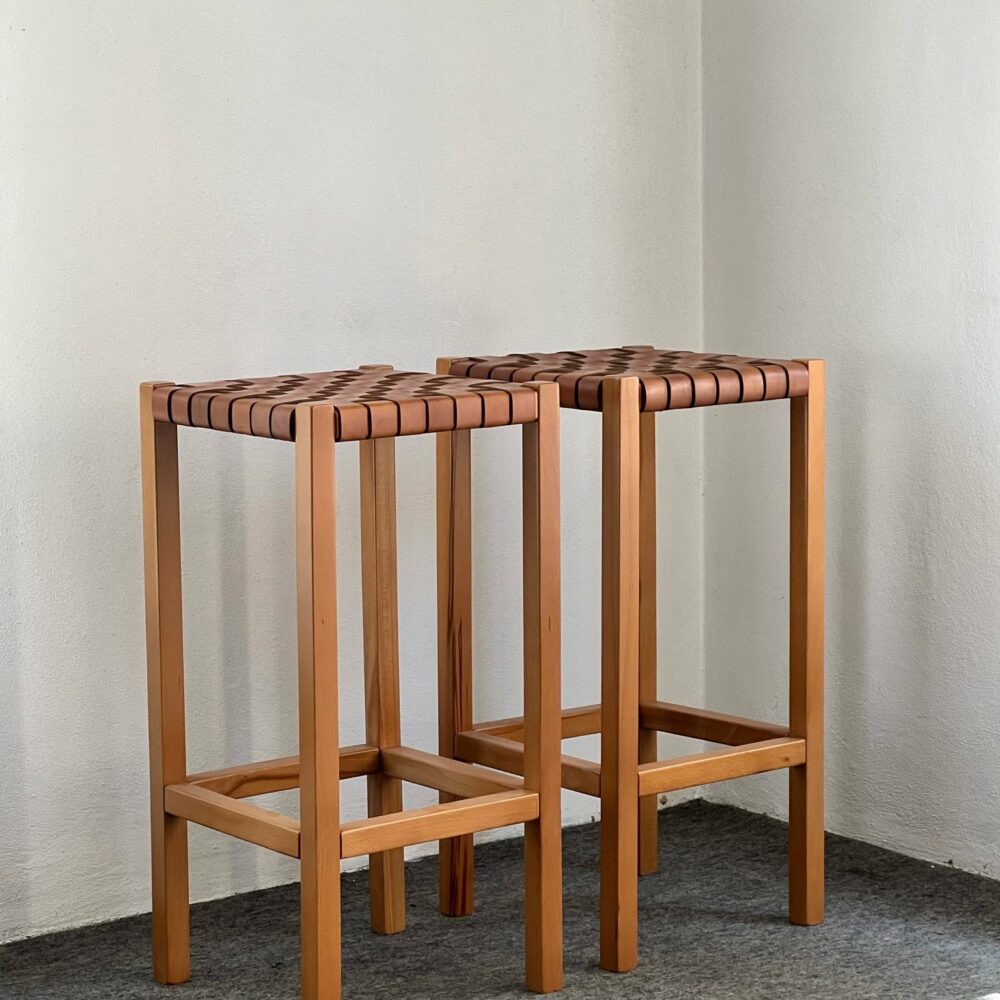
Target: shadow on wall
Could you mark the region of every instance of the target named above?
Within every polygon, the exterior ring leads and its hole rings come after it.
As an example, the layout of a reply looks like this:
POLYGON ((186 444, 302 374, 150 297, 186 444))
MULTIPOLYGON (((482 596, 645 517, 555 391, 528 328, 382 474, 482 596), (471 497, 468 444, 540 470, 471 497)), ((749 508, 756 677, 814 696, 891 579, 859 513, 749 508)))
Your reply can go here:
POLYGON ((970 449, 969 412, 948 389, 935 358, 908 357, 906 382, 944 387, 941 397, 918 407, 905 387, 871 376, 886 363, 882 355, 841 361, 842 402, 835 408, 838 432, 831 443, 828 646, 830 666, 831 815, 836 828, 856 831, 858 814, 868 816, 862 835, 941 861, 996 838, 990 816, 997 814, 998 788, 979 771, 983 762, 967 751, 995 735, 993 671, 979 651, 996 647, 988 634, 997 630, 996 593, 986 575, 977 579, 976 564, 988 550, 990 469, 970 449))
MULTIPOLYGON (((206 770, 295 754, 298 740, 295 578, 294 559, 294 448, 288 444, 181 429, 179 435, 185 616, 185 664, 189 771, 206 770)), ((296 878, 295 863, 191 825, 191 896, 204 899, 296 878)), ((297 816, 297 795, 286 793, 266 799, 267 807, 297 816)))
POLYGON ((21 537, 18 507, 14 504, 15 484, 7 481, 0 493, 6 500, 1 529, 4 533, 0 561, 3 571, 0 629, 3 651, 0 667, 0 710, 3 714, 3 723, 0 727, 0 758, 3 762, 3 808, 0 812, 0 866, 4 879, 12 880, 13 890, 4 894, 5 934, 15 937, 32 926, 31 854, 28 841, 30 826, 28 820, 29 801, 28 752, 24 722, 27 712, 24 676, 30 667, 22 632, 30 601, 29 575, 25 572, 24 559, 27 549, 17 546, 16 540, 21 537))
MULTIPOLYGON (((132 567, 134 509, 103 536, 93 522, 95 511, 115 510, 93 460, 92 428, 102 424, 98 418, 62 421, 55 433, 39 419, 30 420, 24 443, 30 461, 19 466, 17 452, 5 456, 2 529, 2 660, 0 664, 0 796, 0 894, 3 900, 0 939, 14 939, 44 926, 44 899, 58 891, 60 912, 66 923, 88 919, 86 886, 116 899, 118 871, 110 871, 102 856, 115 858, 122 871, 134 871, 137 856, 148 866, 148 847, 136 844, 136 832, 148 830, 144 743, 136 746, 132 698, 142 690, 142 641, 133 646, 133 624, 143 616, 141 588, 122 601, 118 577, 109 567, 132 567), (34 459, 46 449, 64 459, 46 466, 34 459), (97 661, 86 661, 80 650, 89 645, 102 651, 97 661), (80 747, 93 749, 94 759, 88 772, 80 747), (45 425, 45 441, 32 437, 45 425), (137 783, 142 794, 129 794, 137 783)), ((98 398, 80 394, 97 411, 98 398)), ((130 386, 126 394, 134 410, 135 390, 130 386)), ((131 440, 124 444, 139 466, 131 440)), ((141 582, 141 562, 133 564, 141 582)))
MULTIPOLYGON (((984 743, 996 734, 994 672, 980 652, 994 647, 996 591, 986 573, 970 586, 970 578, 988 550, 990 464, 969 455, 968 414, 950 394, 917 408, 904 387, 883 379, 886 359, 875 350, 842 357, 833 344, 828 361, 827 494, 827 828, 940 861, 952 860, 982 871, 974 857, 995 838, 996 784, 986 777, 984 743)), ((712 413, 706 455, 707 505, 706 541, 707 581, 706 679, 709 707, 778 720, 787 718, 787 407, 712 413)), ((781 776, 762 776, 713 787, 710 798, 775 815, 786 815, 786 788, 781 776)), ((941 381, 932 359, 908 358, 908 378, 922 385, 941 381)), ((762 348, 767 338, 755 337, 750 346, 762 348)))
MULTIPOLYGON (((216 725, 220 731, 214 743, 221 746, 223 756, 217 767, 260 759, 252 753, 257 720, 268 715, 255 710, 251 668, 249 583, 257 576, 250 564, 255 555, 258 559, 265 549, 254 544, 249 531, 246 500, 250 478, 247 467, 254 459, 244 447, 234 448, 233 443, 223 437, 217 444, 211 470, 214 492, 223 500, 214 505, 209 536, 220 541, 216 552, 214 581, 222 588, 219 596, 220 626, 214 635, 215 657, 197 666, 213 675, 210 684, 222 690, 216 725)), ((262 851, 228 850, 229 880, 234 887, 256 883, 262 851)), ((275 602, 271 605, 277 617, 288 610, 272 577, 275 602)), ((283 727, 291 745, 295 745, 294 714, 283 727)), ((256 522, 265 532, 267 521, 262 519, 256 522)), ((294 669, 291 661, 284 669, 294 669)))

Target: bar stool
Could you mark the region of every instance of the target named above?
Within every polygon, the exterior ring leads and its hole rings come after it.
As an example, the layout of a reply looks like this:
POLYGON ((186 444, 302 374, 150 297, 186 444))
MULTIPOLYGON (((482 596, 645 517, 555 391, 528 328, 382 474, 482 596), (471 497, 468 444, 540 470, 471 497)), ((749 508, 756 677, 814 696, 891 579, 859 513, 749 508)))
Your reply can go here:
MULTIPOLYGON (((467 377, 557 383, 562 407, 601 412, 603 425, 602 704, 565 709, 562 720, 561 738, 601 733, 601 764, 565 755, 562 759, 563 786, 601 799, 600 912, 600 965, 610 971, 626 971, 637 965, 637 876, 657 869, 657 794, 777 769, 789 768, 789 918, 794 924, 813 925, 824 920, 823 778, 824 368, 822 360, 786 361, 630 347, 612 349, 442 359, 437 370, 467 377), (659 701, 657 697, 655 414, 674 409, 780 399, 791 399, 790 703, 788 725, 777 725, 659 701), (657 760, 656 732, 675 733, 724 747, 669 760, 657 760)), ((442 720, 442 743, 454 742, 459 758, 520 774, 524 768, 523 719, 508 719, 471 725, 469 716, 442 720)), ((457 887, 471 883, 471 850, 459 856, 441 855, 441 885, 457 887)), ((467 477, 453 479, 453 495, 462 503, 469 489, 467 477)), ((471 663, 462 660, 458 684, 471 685, 471 663)), ((467 579, 471 570, 466 563, 452 569, 458 579, 467 579)))
MULTIPOLYGON (((536 993, 557 990, 562 982, 561 840, 559 763, 560 646, 558 390, 552 384, 512 385, 438 375, 395 372, 388 366, 367 366, 356 370, 191 384, 144 383, 140 389, 151 781, 154 977, 161 983, 180 983, 190 978, 187 823, 191 821, 301 860, 301 981, 305 1000, 336 1000, 341 996, 340 859, 370 854, 371 917, 374 931, 390 934, 405 929, 403 846, 441 838, 447 853, 478 831, 522 823, 525 827, 525 913, 526 985, 536 993), (396 592, 395 437, 437 432, 439 448, 465 475, 471 429, 523 424, 524 612, 524 779, 401 746, 396 592), (177 443, 178 424, 294 442, 297 557, 299 756, 189 775, 186 768, 177 443), (340 748, 338 733, 334 445, 360 441, 366 743, 340 748), (339 813, 339 779, 367 775, 369 819, 343 823, 339 813), (299 787, 301 822, 242 801, 246 797, 299 787), (402 780, 440 791, 442 804, 402 812, 402 780)), ((441 596, 442 648, 464 649, 468 638, 452 609, 467 596, 445 586, 441 596)), ((471 693, 454 689, 451 673, 444 672, 441 696, 443 716, 450 719, 471 693)), ((444 560, 453 559, 464 540, 443 538, 444 560)), ((445 480, 442 508, 452 504, 445 480)))

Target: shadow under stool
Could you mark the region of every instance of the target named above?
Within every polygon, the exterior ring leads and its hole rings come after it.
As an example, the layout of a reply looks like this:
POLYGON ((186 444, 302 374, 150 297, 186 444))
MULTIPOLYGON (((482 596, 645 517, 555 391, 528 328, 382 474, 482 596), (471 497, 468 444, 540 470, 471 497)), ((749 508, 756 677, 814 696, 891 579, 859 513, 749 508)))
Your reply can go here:
MULTIPOLYGON (((601 704, 563 710, 561 738, 601 733, 600 764, 566 755, 562 759, 563 786, 601 799, 600 904, 600 965, 610 971, 626 971, 636 966, 638 875, 657 870, 657 794, 778 769, 789 769, 789 920, 803 926, 822 922, 824 910, 823 776, 824 366, 820 360, 788 361, 661 350, 643 345, 609 349, 439 359, 438 372, 517 383, 544 381, 558 384, 561 407, 602 413, 603 443, 601 704), (788 725, 777 725, 659 701, 657 694, 655 414, 682 408, 790 399, 790 667, 788 725), (721 745, 720 749, 658 761, 657 732, 671 733, 721 745)), ((517 718, 474 724, 468 711, 442 718, 441 744, 460 759, 520 774, 525 768, 525 720, 517 718)), ((442 895, 461 896, 462 887, 471 883, 471 840, 462 851, 441 857, 442 895)), ((465 507, 470 487, 466 468, 451 471, 452 497, 439 493, 440 517, 448 518, 448 506, 465 507)), ((452 664, 456 688, 471 687, 472 661, 465 650, 452 664)), ((472 574, 465 548, 447 572, 464 587, 472 574)))
MULTIPOLYGON (((559 390, 549 383, 516 385, 366 366, 355 370, 189 384, 145 382, 140 389, 151 788, 154 976, 160 983, 181 983, 190 977, 187 823, 193 822, 301 860, 301 981, 304 1000, 337 1000, 341 995, 340 860, 369 854, 372 928, 384 934, 405 928, 403 847, 438 839, 450 857, 476 832, 523 822, 525 830, 525 976, 528 989, 549 993, 562 985, 562 915, 559 750, 560 679, 559 390), (451 456, 464 480, 472 430, 523 424, 524 717, 521 777, 401 746, 398 659, 395 479, 395 437, 437 432, 439 453, 451 456), (178 424, 294 442, 298 629, 299 756, 188 775, 186 762, 177 435, 178 424), (335 512, 335 456, 338 444, 360 442, 361 526, 366 743, 347 747, 339 746, 335 512), (367 775, 369 819, 340 821, 339 780, 367 775), (292 787, 300 789, 300 822, 242 800, 292 787), (442 804, 403 812, 402 781, 439 790, 442 804)), ((455 630, 454 605, 464 603, 463 583, 446 582, 440 592, 441 649, 461 648, 466 636, 455 630)), ((439 694, 443 716, 450 721, 471 692, 454 690, 448 673, 439 694)), ((438 480, 444 510, 453 503, 450 482, 438 480)), ((462 545, 444 532, 438 549, 462 545)))

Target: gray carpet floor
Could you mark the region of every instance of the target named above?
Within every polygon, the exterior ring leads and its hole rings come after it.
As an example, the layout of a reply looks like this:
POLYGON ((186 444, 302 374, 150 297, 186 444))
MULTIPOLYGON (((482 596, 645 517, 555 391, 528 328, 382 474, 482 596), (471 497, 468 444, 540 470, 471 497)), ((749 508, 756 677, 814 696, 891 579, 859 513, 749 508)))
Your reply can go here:
MULTIPOLYGON (((597 968, 598 838, 594 825, 565 831, 566 998, 653 998, 695 1000, 973 1000, 1000 992, 1000 883, 918 861, 842 838, 828 837, 828 914, 826 924, 815 928, 792 927, 785 920, 785 826, 772 820, 696 801, 661 814, 661 871, 641 880, 641 955, 639 968, 625 976, 606 973, 597 968)), ((219 1000, 223 998, 292 999, 298 996, 298 888, 293 885, 194 906, 192 913, 192 982, 179 987, 157 987, 150 978, 148 915, 33 939, 0 948, 0 996, 5 1000, 219 1000)), ((390 938, 368 932, 366 872, 344 876, 344 982, 348 1000, 522 998, 521 841, 482 846, 477 855, 477 911, 470 919, 446 919, 437 912, 437 862, 432 858, 407 865, 408 931, 390 938)))

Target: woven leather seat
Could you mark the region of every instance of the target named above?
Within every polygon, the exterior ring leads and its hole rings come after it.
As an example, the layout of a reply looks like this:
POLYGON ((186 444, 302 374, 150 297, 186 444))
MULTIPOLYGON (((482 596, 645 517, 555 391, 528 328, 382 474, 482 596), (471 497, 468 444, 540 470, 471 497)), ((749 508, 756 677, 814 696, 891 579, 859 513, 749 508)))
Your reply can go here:
POLYGON ((781 399, 808 395, 808 367, 800 361, 769 359, 663 350, 649 347, 623 347, 607 349, 455 359, 450 370, 453 375, 515 382, 552 381, 560 385, 560 400, 563 407, 587 410, 601 410, 601 383, 610 376, 637 376, 641 384, 640 404, 643 411, 652 412, 702 406, 781 399))
POLYGON ((363 369, 157 386, 153 391, 154 420, 289 441, 295 440, 295 410, 298 403, 334 403, 336 441, 349 441, 526 423, 537 419, 537 395, 530 387, 441 375, 402 372, 375 366, 363 369))

